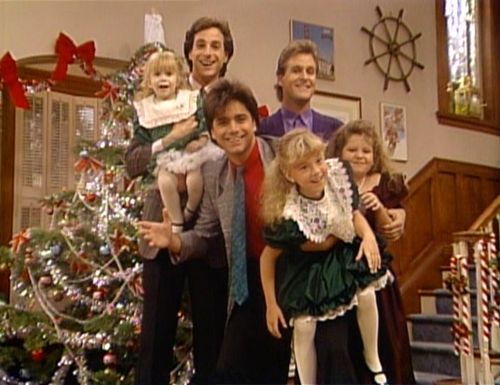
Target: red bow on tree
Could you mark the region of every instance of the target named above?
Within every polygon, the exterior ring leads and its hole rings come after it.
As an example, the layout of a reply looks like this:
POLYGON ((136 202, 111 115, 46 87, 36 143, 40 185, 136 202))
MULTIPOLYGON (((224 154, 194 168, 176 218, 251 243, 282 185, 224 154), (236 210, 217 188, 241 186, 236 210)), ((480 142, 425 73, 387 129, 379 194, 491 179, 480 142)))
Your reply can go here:
POLYGON ((8 51, 0 61, 0 79, 5 85, 9 91, 10 98, 15 106, 21 108, 25 109, 29 108, 29 103, 25 95, 23 87, 18 78, 17 70, 17 66, 15 61, 12 57, 8 51))
POLYGON ((118 96, 119 90, 119 88, 111 82, 107 81, 104 81, 102 85, 102 86, 101 90, 95 93, 96 96, 100 98, 105 98, 103 99, 109 98, 112 102, 116 100, 118 96))
POLYGON ((91 170, 94 172, 103 169, 104 166, 103 163, 92 157, 88 156, 89 157, 82 157, 74 164, 74 168, 76 172, 80 173, 85 172, 89 170, 91 170))
POLYGON ((76 58, 80 59, 84 65, 85 72, 90 75, 95 74, 95 70, 93 66, 93 61, 95 57, 95 45, 93 41, 89 41, 77 46, 75 44, 68 36, 61 32, 56 42, 55 51, 58 56, 58 61, 55 69, 52 75, 52 80, 57 81, 63 80, 66 76, 68 65, 73 63, 76 58))
POLYGON ((13 253, 17 254, 20 250, 21 246, 30 240, 30 231, 27 229, 22 230, 13 236, 11 241, 9 243, 13 252, 13 253))

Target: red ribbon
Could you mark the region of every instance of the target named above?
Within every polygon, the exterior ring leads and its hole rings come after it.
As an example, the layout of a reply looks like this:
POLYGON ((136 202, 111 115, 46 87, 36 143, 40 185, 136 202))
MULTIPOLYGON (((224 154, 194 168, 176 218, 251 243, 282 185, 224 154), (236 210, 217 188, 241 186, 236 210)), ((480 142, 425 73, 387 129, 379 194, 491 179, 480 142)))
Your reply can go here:
POLYGON ((17 66, 15 61, 12 57, 8 51, 0 61, 0 78, 8 88, 10 97, 15 106, 20 108, 27 109, 29 108, 29 103, 25 95, 23 87, 18 78, 17 70, 17 66))
POLYGON ((91 157, 83 157, 77 161, 74 165, 74 168, 76 172, 81 173, 89 170, 89 169, 95 172, 101 169, 103 169, 103 163, 102 163, 96 159, 91 157))
POLYGON ((78 58, 86 65, 85 72, 91 75, 96 73, 93 65, 93 61, 95 57, 95 45, 93 41, 89 41, 77 46, 75 44, 68 36, 61 32, 56 42, 55 51, 58 56, 58 61, 55 69, 52 75, 52 80, 56 81, 60 81, 65 79, 68 67, 68 65, 73 63, 78 58))
POLYGON ((29 241, 30 239, 30 233, 28 229, 25 229, 14 235, 9 243, 13 252, 13 253, 17 254, 22 245, 29 241))
POLYGON ((109 98, 112 102, 116 100, 118 96, 119 90, 119 88, 112 83, 108 81, 104 81, 102 85, 102 86, 101 90, 95 93, 97 97, 106 99, 109 98))
POLYGON ((258 107, 258 115, 260 119, 263 119, 268 117, 269 115, 269 109, 267 105, 263 105, 258 107))

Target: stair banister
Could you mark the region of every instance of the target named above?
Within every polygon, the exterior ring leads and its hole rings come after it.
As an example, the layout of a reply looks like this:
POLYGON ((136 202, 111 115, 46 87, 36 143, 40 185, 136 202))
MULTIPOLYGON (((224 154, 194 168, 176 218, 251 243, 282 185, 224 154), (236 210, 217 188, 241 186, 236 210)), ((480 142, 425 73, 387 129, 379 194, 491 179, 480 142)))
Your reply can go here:
POLYGON ((452 274, 451 281, 453 298, 454 321, 452 330, 455 343, 455 353, 460 356, 461 378, 463 384, 475 384, 474 355, 473 348, 472 327, 472 317, 470 293, 470 285, 468 271, 469 249, 469 243, 482 236, 483 232, 471 232, 465 233, 454 233, 453 238, 453 253, 450 264, 452 268, 451 273, 452 274))
POLYGON ((498 226, 500 215, 500 197, 499 195, 485 211, 481 214, 468 231, 453 233, 453 255, 450 262, 452 278, 451 280, 453 296, 454 316, 453 334, 455 341, 455 350, 460 356, 462 382, 466 384, 475 384, 474 357, 472 350, 472 325, 470 307, 470 288, 468 276, 468 264, 469 248, 473 249, 473 260, 475 267, 477 288, 478 292, 477 298, 478 320, 477 330, 479 339, 480 367, 477 373, 479 385, 494 384, 490 358, 490 349, 494 344, 491 336, 500 325, 500 303, 498 293, 500 282, 497 248, 498 226))

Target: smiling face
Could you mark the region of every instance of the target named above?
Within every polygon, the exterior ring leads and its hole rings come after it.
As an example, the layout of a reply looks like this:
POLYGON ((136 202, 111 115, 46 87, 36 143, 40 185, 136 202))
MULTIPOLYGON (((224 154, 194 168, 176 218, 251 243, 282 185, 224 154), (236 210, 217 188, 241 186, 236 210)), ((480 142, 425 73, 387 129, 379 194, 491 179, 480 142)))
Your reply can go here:
POLYGON ((149 81, 151 87, 157 100, 164 100, 173 99, 176 95, 177 88, 178 84, 178 75, 174 71, 167 69, 162 69, 151 73, 149 81))
POLYGON ((374 164, 373 141, 364 135, 354 134, 350 136, 341 152, 341 159, 349 162, 352 168, 354 176, 358 178, 362 178, 369 174, 374 164))
POLYGON ((315 91, 317 71, 316 63, 312 54, 303 53, 299 53, 290 57, 286 63, 286 67, 284 73, 278 76, 278 85, 282 87, 283 95, 283 105, 294 111, 297 107, 302 108, 309 105, 311 99, 315 91))
POLYGON ((255 134, 256 127, 255 122, 247 108, 240 102, 236 100, 232 100, 221 110, 216 113, 213 122, 211 132, 213 140, 225 151, 229 159, 235 164, 240 165, 248 158, 256 141, 255 134))
POLYGON ((328 170, 324 155, 321 151, 317 153, 314 153, 292 164, 288 169, 285 176, 291 182, 296 184, 300 193, 307 198, 316 199, 322 198, 326 183, 328 170))
POLYGON ((189 54, 189 58, 192 63, 192 74, 196 81, 204 86, 212 82, 219 77, 219 74, 224 64, 228 61, 228 57, 224 47, 224 37, 221 31, 217 27, 212 27, 200 31, 195 34, 192 48, 189 54))

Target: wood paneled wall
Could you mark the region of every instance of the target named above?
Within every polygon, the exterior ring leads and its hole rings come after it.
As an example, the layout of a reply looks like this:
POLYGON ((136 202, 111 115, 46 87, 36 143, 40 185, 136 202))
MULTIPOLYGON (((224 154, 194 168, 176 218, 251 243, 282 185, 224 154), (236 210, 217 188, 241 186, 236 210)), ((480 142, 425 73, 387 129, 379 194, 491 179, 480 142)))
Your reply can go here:
POLYGON ((399 241, 391 245, 391 250, 395 256, 393 267, 398 276, 406 313, 420 312, 418 289, 432 289, 441 287, 441 267, 450 263, 452 232, 466 230, 500 192, 500 169, 441 159, 433 159, 416 175, 409 182, 410 193, 404 203, 407 212, 405 234, 399 241))

